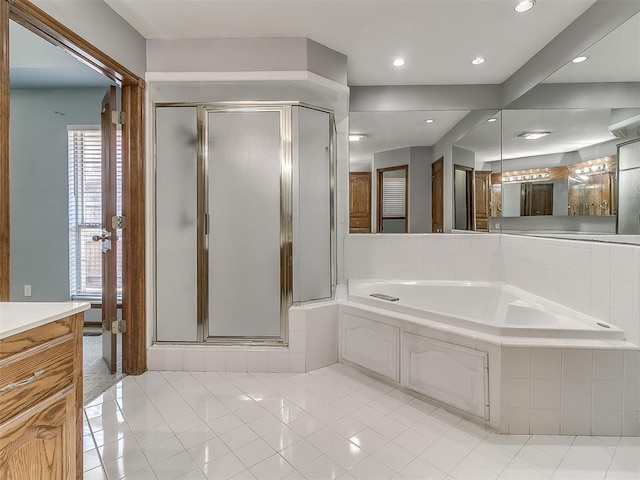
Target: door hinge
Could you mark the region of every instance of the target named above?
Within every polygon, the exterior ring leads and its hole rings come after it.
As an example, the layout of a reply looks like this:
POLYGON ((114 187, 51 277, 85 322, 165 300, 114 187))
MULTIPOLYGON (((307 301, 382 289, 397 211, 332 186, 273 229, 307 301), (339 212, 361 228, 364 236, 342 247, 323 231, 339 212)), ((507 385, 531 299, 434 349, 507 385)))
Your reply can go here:
POLYGON ((126 123, 126 115, 124 111, 112 111, 111 114, 111 119, 112 123, 118 125, 122 125, 126 123))
POLYGON ((125 333, 126 331, 126 321, 124 320, 117 320, 112 322, 111 327, 111 333, 114 334, 125 333))
POLYGON ((112 216, 111 221, 112 230, 113 229, 122 229, 126 228, 126 217, 122 216, 119 216, 115 215, 117 216, 112 216))

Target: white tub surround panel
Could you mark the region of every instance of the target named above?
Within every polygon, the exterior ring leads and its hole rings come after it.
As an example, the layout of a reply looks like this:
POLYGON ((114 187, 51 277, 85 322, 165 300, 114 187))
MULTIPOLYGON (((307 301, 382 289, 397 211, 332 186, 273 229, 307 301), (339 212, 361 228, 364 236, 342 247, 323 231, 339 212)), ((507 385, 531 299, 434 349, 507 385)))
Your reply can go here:
POLYGON ((400 382, 399 373, 399 356, 400 328, 373 321, 363 317, 346 313, 340 315, 340 355, 341 359, 351 362, 390 379, 396 382, 400 382))
POLYGON ((408 388, 455 407, 489 421, 488 353, 467 348, 413 334, 402 333, 402 384, 408 388))
POLYGON ((183 345, 179 344, 154 344, 147 349, 147 362, 149 370, 189 371, 272 373, 298 373, 307 372, 337 363, 338 359, 338 333, 337 328, 338 306, 335 300, 291 307, 289 311, 289 347, 241 346, 227 346, 200 344, 183 345))
POLYGON ((417 317, 351 302, 340 299, 339 313, 340 361, 356 365, 420 395, 424 395, 478 421, 485 422, 495 429, 499 429, 500 417, 500 347, 497 337, 480 332, 476 332, 438 322, 419 322, 417 317))

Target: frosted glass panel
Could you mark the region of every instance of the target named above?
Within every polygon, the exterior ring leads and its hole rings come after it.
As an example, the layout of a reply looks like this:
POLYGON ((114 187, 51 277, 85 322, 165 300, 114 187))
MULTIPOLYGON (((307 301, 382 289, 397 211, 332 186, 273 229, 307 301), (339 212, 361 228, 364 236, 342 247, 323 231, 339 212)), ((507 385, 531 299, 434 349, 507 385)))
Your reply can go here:
POLYGON ((156 109, 156 142, 157 146, 156 197, 157 299, 157 326, 156 335, 158 341, 197 341, 197 335, 197 183, 196 107, 163 107, 156 109))
POLYGON ((330 117, 328 113, 302 107, 293 107, 294 145, 297 137, 297 146, 294 150, 294 204, 293 208, 294 222, 293 262, 294 266, 293 299, 297 302, 331 297, 331 250, 330 147, 330 117))
POLYGON ((633 142, 619 147, 619 156, 618 160, 619 164, 619 169, 624 170, 634 168, 640 168, 640 139, 633 142))
POLYGON ((619 172, 619 190, 618 223, 618 234, 640 234, 640 168, 633 169, 619 172))
POLYGON ((640 141, 633 141, 635 142, 620 146, 618 150, 619 173, 618 218, 618 234, 640 234, 640 141))
POLYGON ((208 209, 210 216, 209 251, 209 336, 240 337, 280 336, 280 149, 280 112, 208 112, 208 138, 209 186, 208 209))

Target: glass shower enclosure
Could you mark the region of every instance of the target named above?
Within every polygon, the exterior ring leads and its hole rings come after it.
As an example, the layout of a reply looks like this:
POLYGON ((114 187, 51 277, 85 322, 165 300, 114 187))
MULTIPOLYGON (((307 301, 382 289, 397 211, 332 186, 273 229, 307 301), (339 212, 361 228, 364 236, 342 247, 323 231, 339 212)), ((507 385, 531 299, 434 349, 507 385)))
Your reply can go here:
POLYGON ((335 224, 334 215, 335 125, 333 112, 295 102, 205 104, 155 104, 156 246, 156 319, 155 342, 284 345, 288 340, 288 309, 292 304, 332 298, 335 285, 335 224))

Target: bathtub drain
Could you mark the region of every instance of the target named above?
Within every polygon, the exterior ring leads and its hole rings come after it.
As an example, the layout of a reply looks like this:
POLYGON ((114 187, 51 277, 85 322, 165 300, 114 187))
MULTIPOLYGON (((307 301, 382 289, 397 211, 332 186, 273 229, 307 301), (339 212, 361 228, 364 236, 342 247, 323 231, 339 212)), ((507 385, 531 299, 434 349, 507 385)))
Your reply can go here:
POLYGON ((601 322, 597 322, 597 325, 602 327, 605 328, 610 328, 610 326, 606 324, 601 322))

